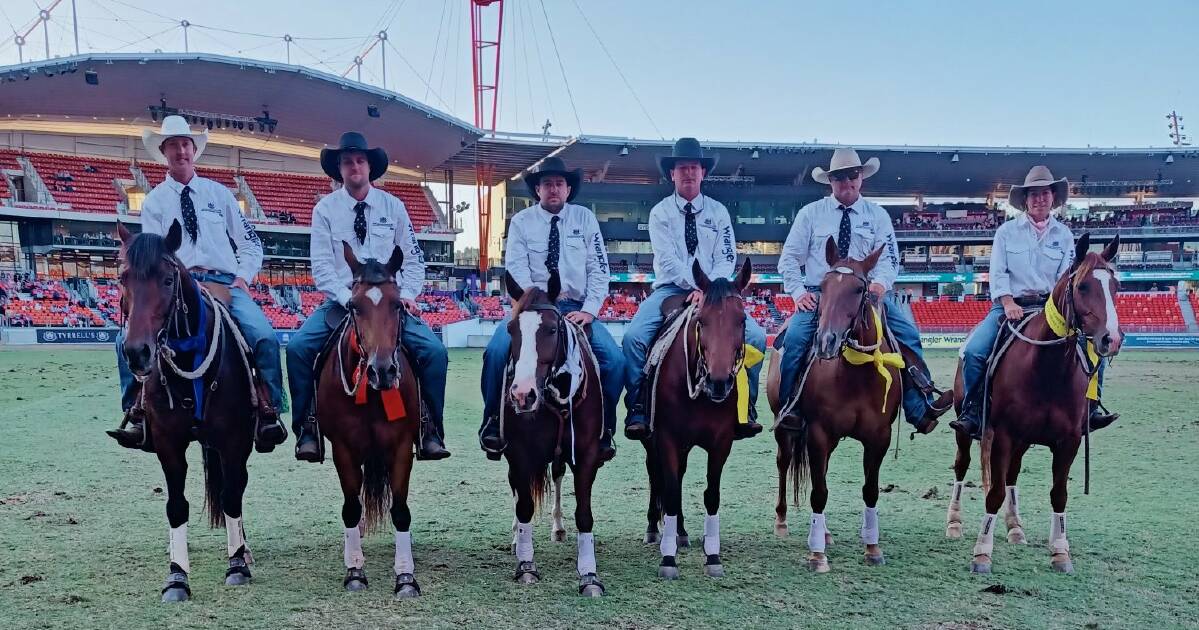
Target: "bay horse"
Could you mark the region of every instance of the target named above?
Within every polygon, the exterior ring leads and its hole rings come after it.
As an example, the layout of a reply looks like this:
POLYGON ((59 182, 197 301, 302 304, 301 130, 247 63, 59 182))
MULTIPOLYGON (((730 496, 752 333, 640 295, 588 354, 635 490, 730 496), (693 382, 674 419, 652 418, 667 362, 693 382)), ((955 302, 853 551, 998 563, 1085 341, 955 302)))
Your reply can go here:
POLYGON ((343 256, 353 275, 348 311, 327 347, 319 373, 315 412, 320 430, 329 440, 343 496, 344 556, 346 571, 342 586, 353 593, 368 588, 361 536, 375 528, 389 510, 395 536, 394 599, 420 597, 420 587, 415 579, 411 539, 411 514, 407 501, 415 445, 418 441, 421 405, 415 375, 400 345, 405 316, 396 274, 402 268, 404 253, 396 246, 386 264, 372 258, 360 263, 349 244, 343 242, 343 256))
POLYGON ((134 236, 118 221, 117 230, 121 244, 119 281, 126 313, 122 352, 140 385, 146 419, 145 427, 164 474, 167 490, 166 512, 169 525, 169 573, 161 593, 164 603, 190 600, 187 534, 190 508, 184 491, 188 465, 185 453, 193 439, 201 443, 205 481, 205 499, 210 527, 226 527, 228 567, 224 583, 235 586, 250 583, 252 558, 243 527, 243 495, 248 481, 247 462, 253 446, 256 402, 247 347, 225 306, 196 282, 175 254, 182 244, 182 227, 175 220, 165 236, 144 232, 134 236))
MULTIPOLYGON (((1098 358, 1117 355, 1123 341, 1114 300, 1119 286, 1115 268, 1110 264, 1119 250, 1118 234, 1100 253, 1089 252, 1090 234, 1084 234, 1077 240, 1073 265, 1054 285, 1045 310, 1031 315, 996 366, 991 381, 990 402, 981 447, 985 512, 970 565, 973 573, 991 573, 994 531, 999 509, 1006 504, 1005 521, 1008 542, 1022 545, 1026 540, 1019 512, 1017 482, 1022 466, 1022 458, 1032 444, 1047 446, 1052 455, 1051 521, 1049 543, 1053 571, 1073 572, 1065 521, 1069 472, 1087 428, 1090 409, 1087 395, 1091 372, 1097 365, 1085 366, 1079 341, 1088 340, 1098 358)), ((955 481, 947 516, 947 537, 962 537, 961 496, 970 460, 971 439, 958 432, 954 467, 955 481)), ((954 405, 960 414, 964 394, 960 361, 954 387, 954 405)), ((1089 365, 1096 357, 1085 360, 1089 365)))
MULTIPOLYGON (((720 555, 719 518, 721 474, 732 447, 735 427, 738 422, 736 376, 744 364, 745 326, 744 293, 751 279, 751 263, 747 259, 733 282, 725 278, 709 279, 696 260, 691 267, 694 284, 704 295, 699 305, 684 312, 674 324, 680 328, 662 358, 649 391, 652 435, 644 441, 650 488, 646 542, 658 540, 661 559, 658 576, 672 581, 680 576, 676 558, 678 546, 687 546, 686 532, 682 527, 682 482, 691 448, 698 447, 707 452, 707 486, 704 492, 705 515, 703 544, 705 559, 704 572, 710 577, 724 576, 720 555)), ((684 294, 667 300, 661 305, 664 317, 683 305, 684 294)), ((672 325, 666 320, 663 329, 672 325)))
MULTIPOLYGON (((861 531, 865 564, 873 566, 886 564, 879 542, 877 505, 880 469, 889 445, 891 426, 898 414, 902 394, 901 373, 904 363, 898 350, 882 328, 883 316, 868 290, 870 273, 884 250, 880 248, 862 260, 839 258, 835 239, 827 239, 825 257, 830 269, 821 282, 814 357, 805 377, 801 375, 799 404, 804 423, 799 432, 776 426, 778 485, 775 527, 776 534, 786 536, 787 483, 790 476, 796 504, 806 483, 811 482, 809 501, 812 512, 808 542, 808 569, 819 574, 830 571, 826 548, 831 542, 824 515, 828 495, 827 476, 830 457, 841 440, 849 437, 863 444, 864 483, 861 490, 864 507, 861 531)), ((777 418, 787 401, 778 401, 777 376, 771 375, 767 398, 777 418)))
POLYGON ((508 444, 504 452, 509 468, 509 483, 515 499, 514 546, 518 564, 513 579, 523 584, 533 584, 541 579, 534 563, 532 518, 548 492, 548 483, 551 476, 555 487, 551 541, 565 541, 561 504, 562 478, 568 465, 572 471, 575 487, 579 594, 588 597, 602 597, 605 589, 598 576, 595 561, 591 496, 598 469, 603 465, 599 445, 603 430, 603 404, 598 369, 584 330, 566 320, 556 306, 561 286, 558 271, 552 271, 545 292, 536 286, 524 290, 507 272, 504 276, 505 286, 514 303, 511 320, 507 324, 511 342, 505 377, 506 384, 501 430, 508 444))

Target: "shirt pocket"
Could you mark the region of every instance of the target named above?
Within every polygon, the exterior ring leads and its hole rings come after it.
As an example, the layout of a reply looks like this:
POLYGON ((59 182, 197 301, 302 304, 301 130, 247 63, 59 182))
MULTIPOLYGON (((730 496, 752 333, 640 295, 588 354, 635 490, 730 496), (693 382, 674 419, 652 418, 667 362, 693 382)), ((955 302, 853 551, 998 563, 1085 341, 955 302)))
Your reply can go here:
POLYGON ((816 231, 813 235, 809 248, 809 256, 823 262, 825 261, 825 250, 828 239, 832 238, 835 246, 837 238, 837 231, 816 231))
POLYGON ((371 240, 386 243, 394 243, 396 234, 396 228, 395 224, 389 224, 385 225, 372 225, 369 229, 371 240))
POLYGON ((1056 280, 1057 271, 1060 267, 1061 263, 1065 256, 1065 251, 1058 249, 1041 249, 1042 257, 1042 266, 1045 277, 1052 281, 1056 280))
POLYGON ((869 227, 857 227, 852 229, 851 246, 851 256, 860 260, 863 260, 874 252, 875 234, 874 229, 869 227))
POLYGON ((1004 248, 1005 256, 1007 260, 1007 271, 1010 273, 1017 270, 1026 273, 1030 266, 1031 262, 1029 258, 1030 248, 1029 244, 1023 242, 1016 241, 1004 243, 1004 248))

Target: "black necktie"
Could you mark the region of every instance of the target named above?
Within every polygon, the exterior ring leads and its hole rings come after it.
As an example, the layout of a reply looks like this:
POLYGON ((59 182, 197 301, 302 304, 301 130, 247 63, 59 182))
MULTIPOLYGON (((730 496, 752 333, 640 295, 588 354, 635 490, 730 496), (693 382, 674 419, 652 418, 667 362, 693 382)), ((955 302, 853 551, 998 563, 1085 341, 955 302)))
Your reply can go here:
POLYGON ((698 245, 698 238, 695 214, 693 204, 689 202, 684 205, 685 217, 685 242, 689 256, 694 256, 698 245))
POLYGON ((195 208, 192 200, 190 196, 191 190, 189 186, 185 186, 182 191, 181 196, 181 208, 184 227, 193 244, 197 241, 198 233, 198 223, 195 208))
POLYGON ((560 251, 560 234, 558 226, 559 216, 553 216, 551 219, 551 227, 549 235, 548 250, 546 261, 546 269, 551 273, 558 271, 559 267, 560 251))
POLYGON ((365 202, 359 202, 354 205, 355 217, 353 227, 360 244, 364 244, 366 236, 366 226, 365 209, 367 205, 365 202))
POLYGON ((838 255, 840 259, 847 259, 850 251, 851 227, 851 222, 849 213, 851 208, 843 206, 837 207, 842 213, 837 240, 838 255))

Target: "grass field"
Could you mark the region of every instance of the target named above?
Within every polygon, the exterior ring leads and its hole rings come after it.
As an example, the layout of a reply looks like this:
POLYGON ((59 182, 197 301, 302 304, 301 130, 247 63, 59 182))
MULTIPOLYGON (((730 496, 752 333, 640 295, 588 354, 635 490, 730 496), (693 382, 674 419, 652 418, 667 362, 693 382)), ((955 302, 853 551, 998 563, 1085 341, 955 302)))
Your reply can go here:
MULTIPOLYGON (((819 577, 805 570, 807 505, 791 511, 789 539, 772 534, 775 488, 773 441, 766 436, 737 444, 725 474, 721 517, 725 579, 703 577, 701 550, 681 551, 682 580, 666 584, 656 579, 657 549, 641 545, 647 489, 641 449, 621 438, 618 459, 601 469, 596 491, 597 559, 609 596, 585 602, 576 595, 573 542, 553 544, 545 517, 538 521, 534 545, 544 581, 525 588, 509 579, 515 561, 508 550, 511 507, 504 465, 485 460, 473 437, 480 413, 478 351, 452 351, 447 427, 452 459, 416 465, 412 505, 414 548, 424 598, 400 603, 391 601, 392 535, 378 531, 364 541, 371 591, 353 595, 342 592, 340 496, 334 468, 295 462, 289 444, 272 454, 252 456, 245 525, 257 562, 250 588, 224 587, 224 532, 203 527, 199 454, 193 447, 189 483, 193 602, 167 606, 157 602, 167 563, 162 476, 154 456, 122 449, 101 433, 119 420, 112 351, 90 350, 0 350, 0 626, 7 628, 186 627, 622 627, 875 627, 1027 628, 1196 627, 1199 587, 1188 533, 1199 518, 1199 416, 1196 411, 1199 354, 1127 352, 1108 370, 1108 403, 1124 417, 1094 439, 1092 495, 1083 496, 1081 456, 1075 467, 1069 513, 1075 575, 1053 574, 1047 561, 1049 452, 1037 447, 1026 456, 1020 492, 1029 545, 1013 548, 996 535, 995 574, 972 577, 967 568, 982 503, 978 487, 969 489, 964 504, 968 535, 957 542, 943 538, 946 501, 951 482, 952 438, 945 424, 933 436, 909 442, 905 431, 898 460, 887 457, 879 508, 886 567, 864 567, 857 535, 861 511, 860 447, 846 442, 833 457, 828 520, 836 544, 829 549, 833 572, 819 577)), ((684 487, 693 535, 701 529, 701 453, 696 452, 684 487)), ((954 356, 940 351, 931 356, 939 382, 949 382, 954 356)))

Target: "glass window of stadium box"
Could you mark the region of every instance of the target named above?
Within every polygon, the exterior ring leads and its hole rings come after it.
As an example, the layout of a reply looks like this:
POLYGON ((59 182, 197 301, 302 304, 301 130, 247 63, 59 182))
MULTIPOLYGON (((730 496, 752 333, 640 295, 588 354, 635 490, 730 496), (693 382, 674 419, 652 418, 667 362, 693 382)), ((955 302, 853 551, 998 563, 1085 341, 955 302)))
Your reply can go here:
POLYGON ((114 236, 115 228, 112 223, 69 221, 71 222, 55 222, 53 226, 53 245, 60 247, 68 247, 93 248, 107 250, 116 250, 120 244, 114 236))
POLYGON ((258 233, 263 244, 264 256, 271 258, 281 257, 286 258, 309 258, 310 237, 305 234, 278 233, 261 231, 258 233))
POLYGON ((20 250, 21 246, 20 236, 17 223, 12 221, 0 221, 0 273, 14 273, 24 271, 24 267, 20 250))
POLYGON ((111 254, 74 250, 58 250, 43 254, 34 255, 35 272, 38 277, 59 280, 74 278, 99 278, 116 279, 118 265, 115 253, 111 254))
POLYGON ((306 262, 273 260, 265 264, 255 278, 255 283, 273 286, 296 286, 300 287, 313 286, 310 265, 306 262))
POLYGON ((421 245, 426 263, 449 264, 453 264, 454 260, 453 243, 441 241, 422 241, 421 245))

